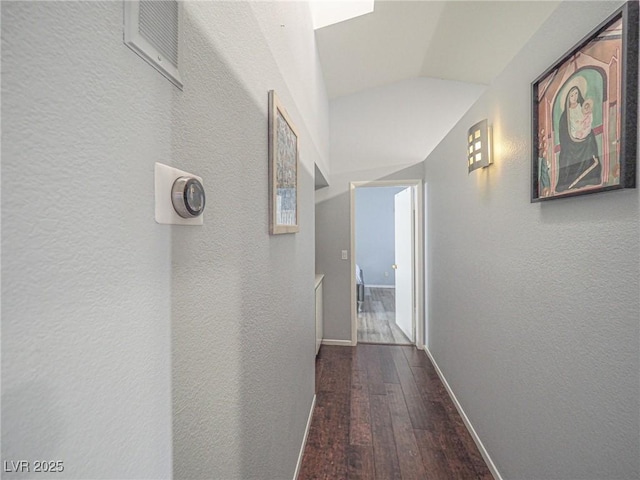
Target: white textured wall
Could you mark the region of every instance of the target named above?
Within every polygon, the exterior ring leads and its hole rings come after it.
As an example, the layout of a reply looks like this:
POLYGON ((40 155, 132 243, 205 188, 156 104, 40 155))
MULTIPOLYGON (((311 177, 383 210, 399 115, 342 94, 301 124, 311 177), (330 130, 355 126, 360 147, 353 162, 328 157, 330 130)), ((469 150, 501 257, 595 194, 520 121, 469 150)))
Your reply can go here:
POLYGON ((531 81, 617 8, 618 2, 564 2, 425 162, 428 187, 429 347, 501 474, 507 479, 628 479, 640 477, 639 373, 640 369, 640 242, 638 190, 618 191, 530 204, 531 81), (466 130, 484 116, 493 124, 496 147, 495 165, 468 175, 465 162, 466 130))
POLYGON ((173 150, 177 165, 204 175, 210 193, 207 215, 203 229, 172 229, 173 274, 172 289, 174 428, 174 473, 177 478, 279 479, 292 478, 314 392, 315 317, 314 300, 314 163, 326 159, 327 103, 321 83, 313 87, 306 81, 317 65, 308 5, 298 2, 254 4, 235 2, 192 2, 185 4, 185 49, 198 54, 187 57, 184 66, 185 91, 174 104, 173 150), (301 138, 300 207, 300 234, 268 235, 267 90, 275 89, 299 130, 301 138))
POLYGON ((325 338, 337 340, 351 340, 350 305, 350 262, 340 259, 341 250, 350 248, 350 215, 349 182, 354 181, 393 179, 414 179, 423 177, 423 168, 419 165, 483 91, 485 86, 428 78, 416 78, 334 99, 330 103, 330 186, 316 191, 316 271, 325 274, 324 289, 325 338))
MULTIPOLYGON (((267 54, 273 57, 283 81, 283 86, 288 89, 302 116, 305 124, 308 128, 304 141, 306 149, 313 149, 313 160, 326 178, 330 174, 329 155, 329 105, 320 60, 316 50, 315 33, 309 16, 310 6, 306 1, 248 1, 254 14, 260 31, 270 50, 267 54)), ((249 46, 255 45, 246 41, 246 32, 235 32, 234 41, 249 46)), ((259 59, 255 52, 243 72, 243 76, 256 73, 251 67, 251 63, 259 59)), ((224 49, 232 48, 229 43, 224 49)))
POLYGON ((184 92, 180 92, 122 43, 122 2, 2 2, 2 460, 64 460, 66 478, 292 478, 314 390, 314 226, 313 165, 327 163, 328 105, 319 73, 308 7, 302 3, 248 5, 240 2, 185 2, 182 42, 184 92), (267 90, 275 88, 301 132, 301 231, 298 235, 268 236, 267 189, 267 90), (208 196, 204 227, 165 226, 154 223, 153 166, 156 160, 203 176, 208 196), (26 178, 29 192, 18 186, 26 178))
POLYGON ((122 5, 117 3, 2 3, 2 460, 63 460, 65 478, 167 478, 171 472, 171 326, 170 310, 171 232, 153 222, 153 161, 171 160, 171 84, 154 73, 122 44, 122 5))

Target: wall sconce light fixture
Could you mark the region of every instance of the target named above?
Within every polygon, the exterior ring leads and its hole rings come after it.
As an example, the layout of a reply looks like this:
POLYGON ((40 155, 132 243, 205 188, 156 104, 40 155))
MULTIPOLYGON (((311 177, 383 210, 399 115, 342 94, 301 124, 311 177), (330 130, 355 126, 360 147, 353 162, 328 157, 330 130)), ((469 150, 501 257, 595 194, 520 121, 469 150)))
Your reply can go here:
POLYGON ((468 132, 468 171, 469 173, 479 168, 483 168, 489 166, 492 162, 492 131, 488 124, 488 120, 484 119, 471 127, 468 132))

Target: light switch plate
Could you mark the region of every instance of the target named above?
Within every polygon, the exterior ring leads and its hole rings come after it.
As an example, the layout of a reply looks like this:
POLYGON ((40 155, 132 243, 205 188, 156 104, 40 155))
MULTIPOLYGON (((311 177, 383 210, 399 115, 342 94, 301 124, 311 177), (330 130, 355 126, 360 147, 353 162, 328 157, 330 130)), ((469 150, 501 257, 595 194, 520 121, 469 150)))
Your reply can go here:
POLYGON ((155 163, 155 221, 160 224, 193 225, 203 225, 204 214, 194 218, 184 218, 178 215, 173 206, 171 198, 172 191, 172 187, 176 179, 183 176, 190 176, 196 178, 204 185, 202 178, 184 171, 159 163, 155 163))
POLYGON ((343 260, 347 260, 348 258, 348 251, 346 250, 342 250, 341 259, 343 260))

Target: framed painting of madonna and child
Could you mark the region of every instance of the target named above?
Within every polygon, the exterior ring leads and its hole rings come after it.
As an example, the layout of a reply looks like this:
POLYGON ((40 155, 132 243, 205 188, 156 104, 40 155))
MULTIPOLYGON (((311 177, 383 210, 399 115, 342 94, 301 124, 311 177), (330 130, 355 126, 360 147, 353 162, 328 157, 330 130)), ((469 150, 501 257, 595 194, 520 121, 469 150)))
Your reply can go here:
POLYGON ((638 1, 630 1, 612 15, 532 83, 532 202, 625 188, 635 188, 636 174, 638 76, 638 1))

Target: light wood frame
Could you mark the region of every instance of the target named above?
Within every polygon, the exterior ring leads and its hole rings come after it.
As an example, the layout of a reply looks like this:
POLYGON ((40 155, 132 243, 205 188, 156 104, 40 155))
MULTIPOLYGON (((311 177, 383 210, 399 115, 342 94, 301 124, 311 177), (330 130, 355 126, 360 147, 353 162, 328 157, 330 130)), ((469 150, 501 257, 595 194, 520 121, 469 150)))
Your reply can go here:
MULTIPOLYGON (((269 90, 268 132, 269 152, 268 156, 269 162, 269 213, 270 217, 269 230, 271 235, 280 234, 297 233, 299 229, 299 204, 298 200, 299 180, 299 134, 290 117, 273 90, 269 90), (295 222, 281 222, 281 210, 282 198, 279 199, 279 191, 278 164, 287 160, 281 158, 283 152, 278 137, 278 120, 280 116, 295 138, 295 172, 293 176, 296 185, 288 188, 293 195, 292 201, 295 212, 295 222)), ((291 181, 291 174, 288 179, 291 181)))

